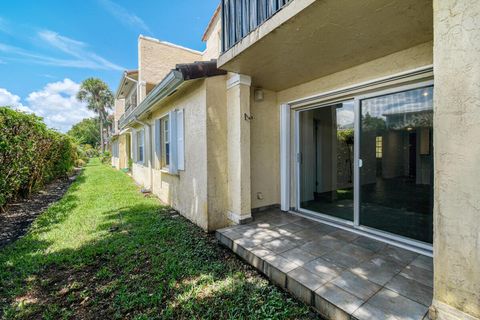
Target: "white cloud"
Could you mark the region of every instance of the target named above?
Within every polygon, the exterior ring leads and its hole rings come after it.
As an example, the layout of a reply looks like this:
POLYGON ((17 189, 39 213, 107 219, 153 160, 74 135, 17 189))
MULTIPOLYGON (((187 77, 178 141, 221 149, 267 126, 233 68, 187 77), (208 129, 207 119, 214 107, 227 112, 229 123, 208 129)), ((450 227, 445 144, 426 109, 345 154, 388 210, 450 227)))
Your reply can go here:
POLYGON ((0 106, 18 106, 16 105, 20 104, 20 97, 16 95, 13 94, 7 90, 3 88, 0 88, 0 106))
POLYGON ((80 85, 69 79, 62 80, 64 81, 49 83, 41 90, 30 93, 26 99, 31 110, 36 114, 44 118, 46 124, 51 127, 57 129, 62 132, 68 131, 72 125, 80 121, 85 118, 95 116, 92 111, 87 110, 86 105, 80 102, 76 99, 76 95, 79 90, 80 85))
POLYGON ((50 127, 58 130, 62 132, 68 131, 73 124, 77 123, 85 118, 94 116, 93 112, 87 109, 85 103, 77 102, 76 95, 81 85, 67 78, 62 81, 49 83, 42 89, 38 91, 31 92, 26 99, 27 105, 23 105, 19 96, 12 93, 5 89, 0 88, 0 106, 6 105, 11 106, 15 109, 26 112, 33 113, 44 118, 45 123, 50 127))
POLYGON ((152 34, 151 30, 143 20, 123 7, 115 3, 110 0, 99 0, 99 3, 113 16, 122 23, 126 25, 135 29, 140 29, 151 34, 152 34))
POLYGON ((33 113, 33 112, 30 108, 26 106, 21 103, 21 98, 17 95, 14 94, 3 88, 0 88, 0 106, 7 106, 17 110, 23 111, 24 112, 33 113))
POLYGON ((55 32, 49 30, 45 30, 37 33, 42 42, 70 57, 69 59, 54 57, 29 51, 18 47, 0 43, 0 51, 7 55, 4 59, 61 67, 69 67, 86 69, 107 70, 113 70, 122 71, 124 68, 111 62, 89 50, 87 44, 61 35, 55 32))
POLYGON ((92 52, 88 50, 88 46, 86 43, 63 36, 55 32, 49 30, 45 30, 38 33, 38 36, 44 41, 51 46, 75 58, 85 67, 95 69, 124 70, 124 68, 115 64, 92 52))

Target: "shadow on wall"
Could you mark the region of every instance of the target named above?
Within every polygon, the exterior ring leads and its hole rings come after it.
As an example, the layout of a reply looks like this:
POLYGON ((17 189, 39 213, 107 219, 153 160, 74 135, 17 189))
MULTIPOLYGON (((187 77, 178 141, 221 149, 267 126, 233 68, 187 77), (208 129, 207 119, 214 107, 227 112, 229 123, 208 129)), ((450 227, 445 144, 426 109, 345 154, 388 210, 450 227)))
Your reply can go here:
MULTIPOLYGON (((79 318, 83 319, 152 317, 171 318, 302 318, 313 317, 306 308, 293 301, 217 245, 215 240, 206 234, 199 228, 177 215, 168 215, 169 208, 159 204, 157 200, 135 196, 131 204, 111 208, 85 220, 76 227, 85 229, 83 234, 92 236, 90 241, 77 240, 84 245, 73 248, 59 249, 58 241, 78 239, 68 239, 71 234, 62 229, 76 207, 95 208, 104 197, 120 197, 109 194, 112 188, 124 188, 133 193, 134 185, 125 178, 118 178, 125 186, 120 187, 110 185, 111 181, 89 181, 82 175, 72 187, 65 198, 56 204, 40 217, 33 232, 0 251, 0 317, 36 319, 44 317, 57 318, 79 318), (82 202, 77 195, 78 188, 88 183, 99 184, 97 193, 88 204, 82 202), (51 238, 51 232, 64 232, 64 238, 51 238)), ((121 198, 109 201, 121 202, 121 198)))

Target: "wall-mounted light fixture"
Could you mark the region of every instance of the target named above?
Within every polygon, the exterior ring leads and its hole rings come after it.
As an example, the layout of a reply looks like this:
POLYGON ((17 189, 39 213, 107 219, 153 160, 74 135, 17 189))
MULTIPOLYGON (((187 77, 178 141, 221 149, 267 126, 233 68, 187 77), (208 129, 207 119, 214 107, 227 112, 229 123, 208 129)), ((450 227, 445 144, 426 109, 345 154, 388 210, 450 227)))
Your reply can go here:
POLYGON ((263 89, 259 88, 254 90, 254 100, 257 101, 263 101, 264 99, 264 93, 263 89))

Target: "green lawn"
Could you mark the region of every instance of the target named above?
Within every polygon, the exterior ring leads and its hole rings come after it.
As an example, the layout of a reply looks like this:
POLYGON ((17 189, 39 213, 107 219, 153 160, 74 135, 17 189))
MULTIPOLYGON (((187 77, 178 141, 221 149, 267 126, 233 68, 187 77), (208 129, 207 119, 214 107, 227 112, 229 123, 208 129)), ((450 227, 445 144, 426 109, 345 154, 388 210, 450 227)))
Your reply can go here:
POLYGON ((161 205, 157 199, 144 197, 129 177, 102 164, 95 158, 86 168, 84 172, 71 187, 63 199, 54 205, 38 218, 26 236, 0 251, 0 318, 11 319, 60 319, 64 318, 87 319, 119 318, 124 319, 194 319, 198 318, 213 319, 296 319, 314 317, 308 308, 292 299, 217 244, 213 238, 183 218, 169 214, 169 208, 161 205))

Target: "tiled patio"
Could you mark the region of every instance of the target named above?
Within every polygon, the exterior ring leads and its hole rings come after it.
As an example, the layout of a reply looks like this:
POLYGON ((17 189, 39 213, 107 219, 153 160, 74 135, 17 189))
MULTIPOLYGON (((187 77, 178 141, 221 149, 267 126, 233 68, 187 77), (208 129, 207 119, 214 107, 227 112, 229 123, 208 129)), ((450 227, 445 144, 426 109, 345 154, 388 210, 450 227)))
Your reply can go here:
POLYGON ((319 313, 328 319, 428 319, 427 312, 432 299, 433 285, 433 267, 432 258, 424 256, 337 228, 276 210, 255 214, 253 222, 216 231, 218 240, 268 277, 276 284, 289 291, 299 299, 315 307, 319 313))

